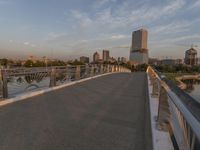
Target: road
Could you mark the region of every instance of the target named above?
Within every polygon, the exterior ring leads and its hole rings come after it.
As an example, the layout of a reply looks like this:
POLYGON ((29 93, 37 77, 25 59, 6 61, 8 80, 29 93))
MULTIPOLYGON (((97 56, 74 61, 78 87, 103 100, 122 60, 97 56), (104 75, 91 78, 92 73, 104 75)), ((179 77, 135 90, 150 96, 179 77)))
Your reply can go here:
POLYGON ((148 107, 147 88, 147 81, 145 73, 118 73, 116 74, 108 75, 77 84, 25 100, 16 102, 0 108, 0 150, 140 150, 151 149, 151 138, 148 107))

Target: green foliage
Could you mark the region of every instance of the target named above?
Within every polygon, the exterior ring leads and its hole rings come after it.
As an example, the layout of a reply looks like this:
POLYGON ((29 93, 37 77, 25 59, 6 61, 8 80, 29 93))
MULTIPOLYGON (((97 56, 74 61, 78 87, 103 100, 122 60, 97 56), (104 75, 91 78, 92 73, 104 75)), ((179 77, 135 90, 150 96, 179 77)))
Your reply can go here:
POLYGON ((73 65, 84 65, 84 63, 80 61, 78 61, 77 59, 74 61, 69 61, 68 64, 73 65))
POLYGON ((49 61, 48 66, 65 66, 67 63, 63 61, 59 60, 55 60, 50 62, 49 61))
POLYGON ((183 65, 177 65, 173 66, 165 65, 157 65, 159 66, 154 66, 155 68, 156 69, 161 72, 164 73, 191 73, 189 74, 194 73, 200 73, 200 66, 195 66, 191 67, 183 65))
POLYGON ((32 65, 34 65, 33 61, 29 60, 27 60, 24 65, 24 67, 35 67, 32 65))
POLYGON ((139 64, 141 65, 133 66, 135 65, 130 65, 130 66, 129 70, 130 68, 132 72, 145 72, 148 66, 147 64, 139 64))
POLYGON ((48 62, 48 64, 47 64, 43 61, 41 61, 37 60, 36 62, 30 61, 32 60, 27 60, 24 65, 24 67, 38 67, 53 66, 64 66, 67 64, 65 62, 60 60, 56 60, 48 62))
POLYGON ((35 67, 45 67, 45 63, 42 61, 37 60, 33 65, 35 67))
POLYGON ((4 58, 2 59, 0 59, 0 65, 5 66, 7 66, 9 61, 7 60, 9 59, 4 58))
POLYGON ((184 74, 174 73, 164 73, 164 74, 168 79, 172 81, 176 84, 178 84, 178 80, 177 82, 176 77, 183 75, 184 74))

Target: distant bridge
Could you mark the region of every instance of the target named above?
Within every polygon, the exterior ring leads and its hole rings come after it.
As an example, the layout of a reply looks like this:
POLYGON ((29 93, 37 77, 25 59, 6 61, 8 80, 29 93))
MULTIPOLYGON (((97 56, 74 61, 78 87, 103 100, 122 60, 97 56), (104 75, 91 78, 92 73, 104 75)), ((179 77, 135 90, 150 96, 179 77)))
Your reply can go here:
POLYGON ((45 68, 14 70, 1 70, 1 85, 2 101, 0 101, 0 149, 5 150, 15 149, 16 150, 52 150, 64 150, 68 149, 79 150, 141 150, 176 149, 177 147, 182 150, 195 150, 199 149, 200 131, 200 104, 170 82, 161 74, 151 67, 148 67, 147 73, 132 73, 127 69, 120 66, 102 65, 94 65, 90 66, 68 66, 64 68, 45 68), (36 93, 39 92, 40 95, 35 94, 34 97, 27 95, 26 100, 22 100, 17 96, 15 99, 14 95, 9 93, 10 83, 19 82, 19 87, 22 82, 18 80, 28 80, 26 85, 35 84, 40 86, 40 82, 33 81, 43 76, 47 84, 45 89, 39 89, 45 91, 43 95, 40 91, 32 91, 36 93), (153 103, 159 104, 153 106, 153 103), (30 77, 27 79, 24 76, 30 77))

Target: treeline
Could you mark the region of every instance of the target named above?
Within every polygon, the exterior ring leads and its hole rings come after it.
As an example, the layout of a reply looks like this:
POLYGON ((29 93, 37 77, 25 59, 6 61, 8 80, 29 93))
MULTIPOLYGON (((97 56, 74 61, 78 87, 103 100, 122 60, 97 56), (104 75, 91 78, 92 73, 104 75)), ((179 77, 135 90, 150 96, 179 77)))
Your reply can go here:
POLYGON ((60 60, 50 61, 46 63, 44 61, 40 61, 38 60, 34 62, 30 60, 27 60, 24 64, 23 66, 26 67, 41 67, 56 66, 63 66, 67 65, 67 63, 63 61, 60 60))
MULTIPOLYGON (((180 64, 182 65, 154 65, 153 67, 160 72, 165 73, 190 73, 188 74, 194 73, 192 74, 196 73, 200 73, 200 66, 191 66, 193 67, 184 65, 180 64)), ((127 64, 123 64, 133 72, 143 72, 147 70, 148 65, 146 64, 142 64, 135 66, 128 63, 127 64)))
POLYGON ((159 72, 166 73, 200 73, 200 66, 194 66, 190 67, 192 66, 180 65, 173 65, 175 66, 167 65, 158 65, 153 67, 159 71, 159 72))
POLYGON ((7 67, 43 67, 58 66, 66 66, 67 64, 72 65, 83 65, 85 64, 77 60, 71 61, 65 61, 67 62, 60 60, 51 60, 47 62, 39 60, 35 61, 30 60, 22 61, 19 60, 14 62, 14 61, 4 58, 2 59, 0 59, 0 66, 7 67))

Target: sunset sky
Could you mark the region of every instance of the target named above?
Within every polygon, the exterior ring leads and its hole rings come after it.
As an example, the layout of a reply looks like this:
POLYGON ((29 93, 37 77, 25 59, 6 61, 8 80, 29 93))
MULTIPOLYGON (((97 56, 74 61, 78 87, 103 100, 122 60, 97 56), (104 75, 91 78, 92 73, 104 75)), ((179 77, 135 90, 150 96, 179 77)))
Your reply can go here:
POLYGON ((57 58, 68 59, 78 58, 80 55, 91 56, 96 51, 101 52, 102 49, 109 49, 113 57, 124 56, 128 58, 129 54, 129 47, 131 44, 131 37, 132 31, 142 28, 146 28, 149 32, 149 49, 150 57, 165 58, 163 57, 182 58, 186 49, 190 48, 191 44, 198 45, 197 49, 200 54, 200 0, 0 0, 0 56, 5 57, 24 58, 31 54, 40 57, 45 56, 57 58))

